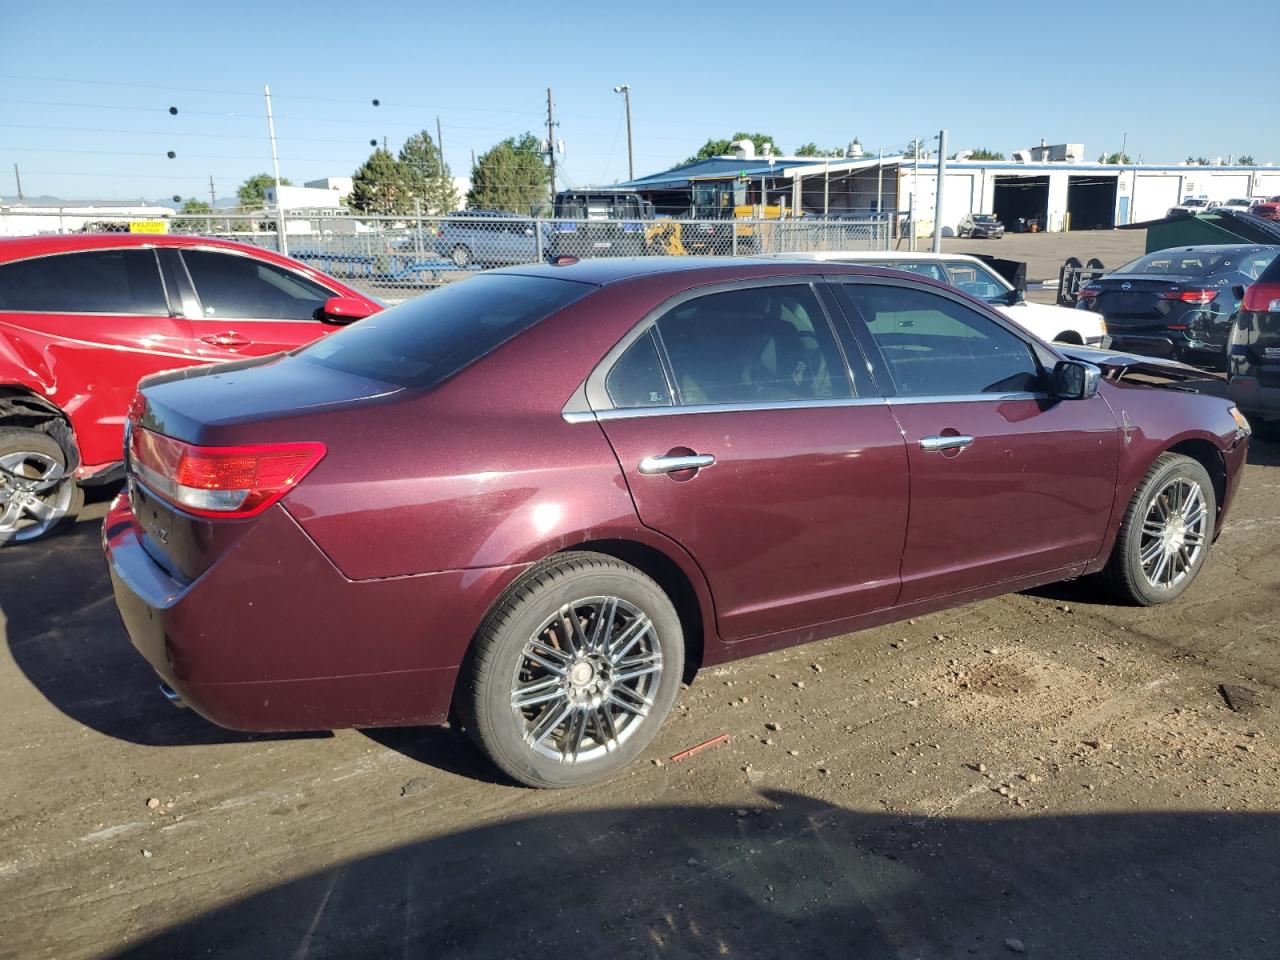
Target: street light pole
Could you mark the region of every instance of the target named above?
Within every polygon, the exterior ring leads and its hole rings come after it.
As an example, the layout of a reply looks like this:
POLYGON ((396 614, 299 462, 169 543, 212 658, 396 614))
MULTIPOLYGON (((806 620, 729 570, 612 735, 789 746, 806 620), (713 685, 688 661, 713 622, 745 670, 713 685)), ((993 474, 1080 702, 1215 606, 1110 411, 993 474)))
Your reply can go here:
POLYGON ((625 102, 628 154, 628 166, 629 180, 634 180, 633 147, 630 96, 630 88, 628 84, 621 84, 613 88, 615 93, 623 93, 625 102))
POLYGON ((279 253, 288 256, 287 236, 280 193, 281 185, 277 146, 269 84, 264 84, 264 93, 275 184, 276 214, 279 253))

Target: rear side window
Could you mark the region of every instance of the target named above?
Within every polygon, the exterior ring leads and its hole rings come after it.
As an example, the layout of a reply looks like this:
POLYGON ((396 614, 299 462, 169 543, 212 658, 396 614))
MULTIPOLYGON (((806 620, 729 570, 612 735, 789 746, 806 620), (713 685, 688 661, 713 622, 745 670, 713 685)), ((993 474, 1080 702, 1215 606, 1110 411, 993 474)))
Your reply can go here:
POLYGON ((205 251, 185 250, 182 255, 199 298, 204 318, 303 320, 316 319, 322 306, 333 294, 326 288, 292 272, 249 256, 205 251))
POLYGON ((46 256, 0 265, 0 310, 69 313, 90 313, 167 316, 169 312, 154 252, 150 249, 118 249, 46 256))
POLYGON ((773 285, 706 295, 680 304, 661 317, 655 326, 667 353, 681 405, 689 405, 778 402, 851 398, 853 391, 845 370, 844 361, 821 307, 809 285, 773 285))
POLYGON ((593 291, 590 285, 564 280, 505 274, 487 274, 459 281, 369 317, 300 351, 300 358, 341 371, 407 387, 427 387, 439 383, 518 334, 593 291))
POLYGON ((951 299, 923 290, 879 284, 842 284, 842 288, 883 355, 899 396, 952 396, 1035 391, 1040 385, 1040 370, 1029 345, 995 321, 951 299))
POLYGON ((605 387, 614 408, 622 409, 661 406, 670 406, 672 402, 666 379, 651 332, 647 332, 628 348, 607 375, 605 387))

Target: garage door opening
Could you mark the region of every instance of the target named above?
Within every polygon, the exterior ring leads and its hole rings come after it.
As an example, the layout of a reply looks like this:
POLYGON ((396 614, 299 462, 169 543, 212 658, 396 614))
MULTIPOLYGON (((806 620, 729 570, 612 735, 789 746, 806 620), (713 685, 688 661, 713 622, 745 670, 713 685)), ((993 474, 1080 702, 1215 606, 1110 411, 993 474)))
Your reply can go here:
POLYGON ((1033 225, 1039 230, 1046 230, 1049 184, 1049 177, 1022 177, 1004 176, 995 178, 993 194, 993 211, 1009 232, 1020 232, 1032 230, 1033 225))
POLYGON ((1116 177, 1074 176, 1068 180, 1067 211, 1071 231, 1085 230, 1110 229, 1115 226, 1115 210, 1118 181, 1116 177))

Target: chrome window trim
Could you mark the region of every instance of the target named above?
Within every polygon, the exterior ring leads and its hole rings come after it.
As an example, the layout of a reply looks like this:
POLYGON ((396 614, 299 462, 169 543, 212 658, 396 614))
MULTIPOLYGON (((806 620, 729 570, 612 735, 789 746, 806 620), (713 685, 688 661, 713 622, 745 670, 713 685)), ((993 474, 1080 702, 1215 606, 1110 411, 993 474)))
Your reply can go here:
POLYGON ((877 396, 860 398, 713 404, 632 408, 618 408, 585 413, 577 412, 566 412, 561 415, 567 422, 608 421, 668 416, 773 411, 825 409, 885 405, 885 398, 877 396))
POLYGON ((1050 401, 1054 399, 1047 394, 1034 392, 1013 392, 1007 393, 973 394, 947 395, 897 396, 886 398, 886 402, 891 406, 936 403, 947 403, 1000 402, 1036 400, 1050 401))

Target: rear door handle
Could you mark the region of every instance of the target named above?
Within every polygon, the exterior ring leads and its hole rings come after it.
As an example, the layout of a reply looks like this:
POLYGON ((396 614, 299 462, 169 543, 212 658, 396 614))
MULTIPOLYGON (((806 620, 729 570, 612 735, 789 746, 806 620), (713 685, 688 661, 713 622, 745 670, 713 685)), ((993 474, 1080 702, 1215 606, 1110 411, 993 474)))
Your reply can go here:
POLYGON ((919 447, 925 452, 934 452, 955 449, 962 449, 974 443, 974 437, 963 435, 941 436, 936 435, 923 438, 919 441, 919 447))
POLYGON ((662 474, 685 470, 697 469, 713 465, 717 461, 713 455, 695 455, 675 455, 646 457, 639 462, 638 469, 641 474, 648 475, 662 474))
POLYGON ((248 338, 235 332, 225 332, 206 336, 201 338, 202 342, 212 345, 226 347, 245 346, 251 344, 252 341, 248 338))

